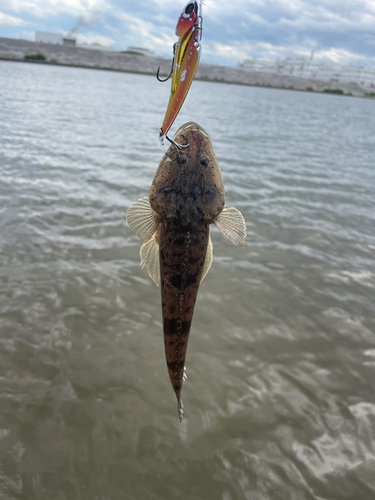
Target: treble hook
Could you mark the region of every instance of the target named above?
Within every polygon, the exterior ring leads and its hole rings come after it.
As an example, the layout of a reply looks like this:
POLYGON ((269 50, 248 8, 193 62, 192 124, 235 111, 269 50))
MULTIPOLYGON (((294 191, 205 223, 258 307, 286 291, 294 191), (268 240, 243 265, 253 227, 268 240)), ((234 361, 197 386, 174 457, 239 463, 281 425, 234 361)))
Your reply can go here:
POLYGON ((170 73, 166 79, 162 79, 159 77, 160 67, 159 65, 156 76, 158 80, 158 81, 162 82, 166 82, 171 76, 173 72, 174 65, 175 51, 175 45, 177 44, 174 44, 173 47, 173 52, 172 65, 170 73))
POLYGON ((182 164, 184 161, 180 159, 184 156, 182 154, 181 156, 180 150, 184 148, 188 148, 190 145, 190 143, 186 144, 187 145, 182 145, 176 142, 172 139, 166 134, 165 137, 174 147, 176 151, 177 155, 176 159, 178 162, 179 158, 182 164))

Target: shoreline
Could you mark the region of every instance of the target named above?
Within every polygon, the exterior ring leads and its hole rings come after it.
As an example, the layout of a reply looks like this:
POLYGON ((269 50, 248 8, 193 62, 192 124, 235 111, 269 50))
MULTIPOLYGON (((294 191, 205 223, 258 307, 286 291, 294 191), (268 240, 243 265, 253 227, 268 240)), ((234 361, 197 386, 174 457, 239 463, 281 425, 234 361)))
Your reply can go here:
MULTIPOLYGON (((105 51, 33 42, 0 37, 0 60, 12 62, 16 62, 99 70, 148 75, 156 75, 156 70, 160 65, 160 76, 168 75, 170 70, 170 59, 137 55, 111 51, 105 51), (42 54, 47 60, 35 60, 25 59, 26 55, 38 54, 42 54)), ((200 63, 195 76, 195 80, 226 84, 299 91, 371 99, 375 97, 371 91, 354 84, 343 84, 304 79, 290 76, 247 71, 239 68, 200 63)))
MULTIPOLYGON (((231 85, 236 85, 270 89, 322 94, 329 95, 336 95, 342 97, 350 97, 370 99, 375 97, 375 96, 361 95, 354 95, 350 93, 339 93, 334 91, 330 91, 330 89, 320 90, 296 88, 266 84, 248 83, 232 81, 228 81, 224 79, 212 78, 204 76, 204 77, 195 75, 194 80, 198 81, 231 85)), ((63 63, 47 61, 9 58, 0 57, 0 61, 3 61, 19 63, 27 63, 45 65, 60 67, 68 67, 93 70, 106 71, 131 74, 138 74, 148 76, 155 76, 157 72, 148 72, 133 70, 121 69, 109 67, 104 67, 90 66, 81 64, 63 63)), ((159 75, 164 76, 161 71, 159 75)))

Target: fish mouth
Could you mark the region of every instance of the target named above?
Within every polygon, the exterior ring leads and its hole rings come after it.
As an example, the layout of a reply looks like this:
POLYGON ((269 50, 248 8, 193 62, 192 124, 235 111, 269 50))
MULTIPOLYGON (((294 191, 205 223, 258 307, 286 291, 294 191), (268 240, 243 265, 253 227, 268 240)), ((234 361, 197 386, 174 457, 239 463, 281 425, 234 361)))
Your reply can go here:
POLYGON ((181 143, 182 138, 188 145, 192 144, 196 144, 196 140, 201 141, 202 139, 208 141, 211 145, 211 139, 207 132, 199 125, 194 122, 188 122, 181 126, 177 131, 174 136, 174 142, 181 143))
POLYGON ((181 126, 177 131, 174 137, 175 138, 179 135, 188 132, 198 132, 202 133, 208 137, 209 137, 207 133, 201 126, 194 122, 188 122, 181 126))

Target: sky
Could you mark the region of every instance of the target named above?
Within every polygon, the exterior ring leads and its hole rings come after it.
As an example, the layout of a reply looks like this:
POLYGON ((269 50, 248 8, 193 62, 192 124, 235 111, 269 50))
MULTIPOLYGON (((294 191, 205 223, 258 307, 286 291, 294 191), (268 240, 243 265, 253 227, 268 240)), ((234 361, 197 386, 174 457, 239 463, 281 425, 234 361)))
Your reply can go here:
MULTIPOLYGON (((308 58, 313 50, 315 60, 368 67, 375 67, 375 0, 205 0, 203 7, 203 22, 202 61, 233 66, 247 58, 271 60, 302 56, 308 58)), ((176 40, 175 27, 178 17, 188 0, 0 0, 0 36, 33 40, 37 30, 65 34, 73 30, 79 43, 97 43, 123 51, 129 46, 135 46, 149 48, 159 55, 172 56, 172 46, 176 40)))

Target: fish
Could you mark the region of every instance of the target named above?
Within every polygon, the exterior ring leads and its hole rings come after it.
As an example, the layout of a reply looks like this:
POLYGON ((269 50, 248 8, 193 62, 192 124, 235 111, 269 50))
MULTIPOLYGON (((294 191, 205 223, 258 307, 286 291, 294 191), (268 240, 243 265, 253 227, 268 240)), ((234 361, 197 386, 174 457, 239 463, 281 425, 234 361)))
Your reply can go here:
POLYGON ((148 197, 139 198, 126 212, 127 222, 134 233, 138 236, 142 243, 140 254, 142 266, 147 266, 148 273, 154 282, 161 287, 163 325, 165 353, 169 377, 177 399, 178 414, 181 422, 184 413, 181 395, 188 341, 199 285, 211 267, 213 250, 210 234, 210 227, 212 223, 235 245, 244 246, 246 234, 246 224, 242 215, 235 207, 225 207, 225 193, 220 168, 213 149, 210 137, 201 126, 193 122, 188 122, 179 128, 173 140, 187 142, 190 146, 176 156, 173 145, 167 150, 158 167, 151 185, 148 197))
MULTIPOLYGON (((164 119, 161 127, 159 131, 159 137, 161 144, 164 144, 164 138, 170 140, 167 134, 182 106, 189 90, 199 63, 201 52, 202 24, 203 20, 201 11, 202 9, 202 2, 191 1, 186 4, 179 17, 176 27, 175 33, 179 38, 174 47, 174 54, 171 74, 172 78, 171 83, 171 92, 164 119)), ((163 80, 159 79, 160 66, 156 77, 161 81, 165 81, 169 79, 163 80)))

